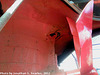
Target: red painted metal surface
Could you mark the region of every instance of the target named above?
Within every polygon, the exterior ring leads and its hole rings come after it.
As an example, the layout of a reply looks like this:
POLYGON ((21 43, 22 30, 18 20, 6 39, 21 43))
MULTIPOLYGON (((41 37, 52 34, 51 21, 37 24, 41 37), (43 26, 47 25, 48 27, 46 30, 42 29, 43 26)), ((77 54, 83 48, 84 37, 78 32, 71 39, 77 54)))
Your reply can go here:
POLYGON ((16 0, 10 8, 8 9, 7 10, 0 18, 0 31, 1 31, 9 20, 13 14, 23 1, 24 0, 17 1, 19 0, 16 0))
POLYGON ((94 0, 94 4, 100 4, 100 1, 98 0, 94 0))
POLYGON ((92 36, 92 24, 93 10, 93 0, 91 0, 86 6, 83 10, 78 19, 76 23, 76 27, 78 32, 79 39, 81 50, 81 74, 87 73, 91 71, 93 67, 92 54, 92 38, 91 40, 92 36))
MULTIPOLYGON (((61 37, 55 41, 55 50, 57 55, 58 53, 58 55, 62 53, 62 52, 66 47, 66 46, 70 41, 72 38, 68 25, 68 24, 65 17, 66 17, 66 16, 71 18, 75 21, 76 21, 78 14, 77 14, 71 9, 65 5, 62 1, 58 0, 34 0, 34 2, 31 1, 33 0, 25 0, 21 6, 17 11, 21 11, 23 12, 24 10, 24 13, 21 13, 22 18, 24 17, 28 19, 29 17, 32 18, 33 18, 40 22, 44 23, 48 25, 48 27, 51 27, 52 28, 48 34, 56 32, 56 31, 61 32, 61 37), (26 8, 23 8, 24 7, 26 8), (25 17, 26 16, 28 17, 25 17), (65 41, 62 41, 63 40, 65 41)), ((14 0, 1 0, 2 5, 4 13, 14 2, 14 0)), ((93 29, 100 28, 99 21, 97 22, 98 21, 93 21, 93 29)), ((17 16, 19 16, 19 15, 18 13, 17 16)), ((17 17, 19 18, 21 17, 17 17)))
POLYGON ((91 35, 92 37, 92 23, 93 9, 93 0, 91 0, 86 6, 83 10, 78 19, 76 22, 76 24, 72 19, 68 18, 67 19, 69 23, 70 29, 73 36, 75 47, 78 60, 79 64, 80 71, 81 75, 98 75, 96 71, 96 70, 93 69, 93 63, 92 58, 93 60, 92 55, 92 42, 91 37, 92 39, 91 35))
MULTIPOLYGON (((12 17, 4 28, 0 33, 0 71, 6 72, 7 71, 14 72, 18 72, 23 71, 21 72, 25 72, 48 71, 56 71, 57 65, 55 52, 59 55, 65 49, 67 44, 69 43, 72 38, 68 24, 66 20, 66 16, 69 17, 75 21, 77 18, 78 14, 75 13, 72 9, 67 6, 60 0, 24 0, 24 1, 12 17), (57 33, 60 32, 60 37, 59 37, 56 39, 54 39, 58 36, 56 35, 52 37, 49 35, 53 33, 57 33)), ((13 4, 14 0, 1 0, 2 5, 4 12, 13 4)), ((100 22, 99 22, 95 25, 96 27, 98 23, 98 28, 100 22)))
MULTIPOLYGON (((55 52, 55 50, 57 54, 61 54, 61 53, 68 43, 72 38, 69 28, 67 24, 66 17, 64 16, 69 16, 69 13, 64 13, 68 11, 74 16, 70 15, 75 21, 76 16, 78 15, 60 1, 56 0, 47 0, 49 1, 43 0, 34 0, 34 2, 31 1, 33 0, 24 0, 23 2, 11 18, 4 28, 0 33, 0 55, 0 71, 3 72, 42 72, 44 71, 55 72, 57 67, 57 63, 56 60, 57 60, 55 52), (52 37, 49 35, 53 33, 57 34, 55 33, 60 32, 60 38, 55 38, 58 36, 56 35, 52 37), (63 40, 65 41, 62 41, 63 40)), ((11 6, 14 1, 12 0, 1 0, 2 5, 4 12, 11 6)))
POLYGON ((74 21, 71 19, 67 17, 67 21, 69 22, 69 26, 72 34, 73 35, 73 39, 76 53, 78 61, 79 66, 80 68, 81 58, 80 60, 81 56, 81 48, 80 47, 78 34, 75 21, 74 21))

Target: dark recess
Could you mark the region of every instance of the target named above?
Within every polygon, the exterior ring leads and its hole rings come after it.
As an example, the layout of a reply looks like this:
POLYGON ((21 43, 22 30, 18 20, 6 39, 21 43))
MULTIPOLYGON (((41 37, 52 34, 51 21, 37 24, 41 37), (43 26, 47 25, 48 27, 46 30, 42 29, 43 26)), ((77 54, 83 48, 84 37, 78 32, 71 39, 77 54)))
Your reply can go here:
POLYGON ((3 13, 1 1, 0 3, 0 16, 2 16, 4 12, 3 13))
POLYGON ((73 39, 72 41, 67 44, 69 45, 67 45, 65 50, 64 50, 62 54, 57 57, 58 63, 59 66, 61 62, 74 51, 74 46, 73 39))

